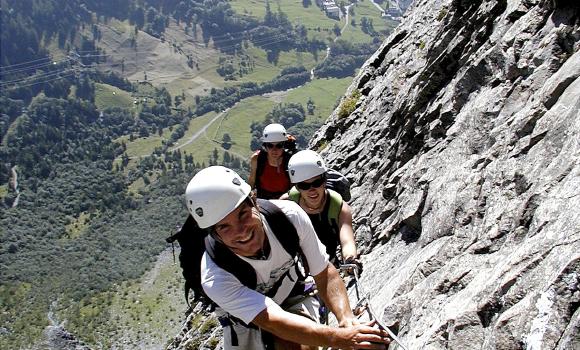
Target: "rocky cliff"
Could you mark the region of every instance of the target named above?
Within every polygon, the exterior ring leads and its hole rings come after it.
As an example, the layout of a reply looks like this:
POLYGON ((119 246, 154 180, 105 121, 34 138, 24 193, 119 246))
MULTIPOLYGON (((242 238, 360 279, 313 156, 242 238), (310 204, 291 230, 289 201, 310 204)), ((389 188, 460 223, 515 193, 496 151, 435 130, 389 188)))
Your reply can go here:
POLYGON ((529 0, 498 1, 416 0, 403 23, 365 64, 347 93, 342 105, 315 137, 310 145, 321 150, 331 167, 341 170, 352 180, 357 239, 364 248, 365 269, 360 284, 370 292, 372 303, 387 324, 395 326, 408 349, 580 349, 580 24, 578 2, 529 0), (348 100, 356 103, 352 113, 346 108, 348 100))
MULTIPOLYGON (((416 0, 408 11, 404 22, 368 61, 354 81, 342 103, 312 141, 310 146, 321 151, 331 167, 343 171, 352 181, 355 228, 365 267, 359 285, 370 293, 371 302, 383 321, 397 330, 407 349, 580 349, 580 15, 577 1, 521 0, 498 1, 416 0)), ((209 342, 194 340, 200 329, 183 330, 193 336, 178 337, 172 347, 207 347, 209 342)))

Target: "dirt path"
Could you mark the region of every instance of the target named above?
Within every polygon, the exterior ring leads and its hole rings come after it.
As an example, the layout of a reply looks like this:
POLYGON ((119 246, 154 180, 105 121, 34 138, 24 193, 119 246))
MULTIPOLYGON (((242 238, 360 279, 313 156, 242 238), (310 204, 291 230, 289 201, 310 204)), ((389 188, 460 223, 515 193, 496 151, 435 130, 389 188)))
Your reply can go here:
MULTIPOLYGON (((355 4, 351 4, 346 6, 345 7, 345 12, 344 19, 345 17, 345 22, 340 32, 342 34, 346 29, 349 24, 349 12, 350 8, 355 4)), ((321 63, 323 63, 329 57, 330 53, 330 47, 327 47, 325 56, 321 63)), ((314 74, 315 70, 313 67, 310 72, 310 80, 314 80, 314 74)), ((339 38, 339 36, 338 36, 334 38, 333 42, 336 42, 339 38)))
POLYGON ((12 205, 13 208, 17 207, 18 203, 19 203, 20 193, 18 186, 18 175, 16 169, 16 165, 11 168, 12 177, 11 182, 12 187, 16 193, 16 197, 12 205))
POLYGON ((158 278, 161 268, 170 264, 173 259, 172 249, 167 248, 158 255, 157 260, 153 268, 144 275, 141 285, 144 289, 148 289, 152 287, 155 280, 158 278))
MULTIPOLYGON (((373 0, 370 0, 373 5, 378 8, 382 15, 383 13, 384 15, 384 11, 386 11, 378 4, 373 0)), ((390 2, 396 4, 397 4, 397 6, 399 5, 395 2, 390 2)))
POLYGON ((230 108, 228 108, 217 115, 199 130, 195 133, 184 143, 180 145, 176 146, 169 150, 172 152, 176 150, 180 149, 188 145, 194 141, 198 138, 203 134, 205 134, 206 130, 216 121, 224 115, 229 109, 230 108))

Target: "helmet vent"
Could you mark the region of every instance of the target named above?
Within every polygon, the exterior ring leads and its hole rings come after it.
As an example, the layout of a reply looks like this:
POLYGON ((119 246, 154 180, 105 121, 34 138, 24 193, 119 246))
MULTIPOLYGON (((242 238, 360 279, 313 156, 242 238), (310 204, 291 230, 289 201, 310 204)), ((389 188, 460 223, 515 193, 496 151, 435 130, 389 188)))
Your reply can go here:
POLYGON ((195 209, 195 212, 197 216, 202 217, 203 217, 204 213, 203 214, 203 209, 200 207, 199 207, 195 209))
POLYGON ((232 183, 235 185, 239 186, 241 185, 241 181, 236 177, 237 178, 233 178, 232 183))

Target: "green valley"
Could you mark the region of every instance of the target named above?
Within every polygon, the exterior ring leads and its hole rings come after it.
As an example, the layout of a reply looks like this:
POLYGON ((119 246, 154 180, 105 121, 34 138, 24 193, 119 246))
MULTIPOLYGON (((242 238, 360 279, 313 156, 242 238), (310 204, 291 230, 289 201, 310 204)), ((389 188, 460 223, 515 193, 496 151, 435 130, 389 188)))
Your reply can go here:
POLYGON ((80 342, 94 348, 163 348, 178 331, 187 307, 183 298, 181 272, 165 240, 187 216, 182 195, 188 180, 201 168, 222 163, 247 176, 249 156, 253 153, 251 128, 267 121, 286 121, 286 127, 302 141, 301 147, 337 106, 356 71, 398 23, 381 18, 381 13, 366 0, 352 5, 349 21, 329 18, 314 2, 234 0, 230 1, 94 0, 36 1, 2 0, 2 41, 0 79, 0 349, 43 348, 50 342, 45 333, 47 325, 61 326, 80 342), (283 118, 286 109, 299 110, 299 119, 283 118), (360 27, 363 16, 371 26, 360 27))

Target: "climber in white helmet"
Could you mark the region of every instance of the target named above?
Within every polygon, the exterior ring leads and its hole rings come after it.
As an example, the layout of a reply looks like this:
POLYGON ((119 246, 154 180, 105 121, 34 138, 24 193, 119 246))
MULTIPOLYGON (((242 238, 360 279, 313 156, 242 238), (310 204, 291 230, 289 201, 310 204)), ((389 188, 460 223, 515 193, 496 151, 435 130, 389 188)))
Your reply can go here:
POLYGON ((290 158, 288 166, 289 176, 294 187, 280 199, 289 199, 297 203, 308 215, 320 240, 324 245, 332 263, 338 268, 340 261, 347 263, 355 263, 361 267, 358 256, 352 225, 352 209, 342 198, 340 194, 326 187, 326 179, 327 169, 323 160, 317 152, 310 150, 304 150, 296 153, 290 158), (342 259, 337 256, 337 248, 340 244, 342 259))
POLYGON ((289 201, 252 199, 250 186, 232 170, 219 166, 214 166, 202 170, 195 175, 187 186, 186 197, 188 210, 201 228, 208 229, 210 234, 201 263, 202 287, 209 298, 234 321, 224 324, 224 349, 265 349, 268 344, 274 345, 276 349, 316 349, 320 346, 344 349, 383 349, 391 342, 387 333, 375 327, 373 322, 360 323, 353 315, 344 284, 337 270, 329 261, 324 247, 317 237, 307 215, 296 203, 289 201), (301 274, 303 270, 299 256, 303 256, 309 273, 316 283, 318 294, 337 318, 338 327, 324 326, 318 322, 318 302, 301 274), (247 264, 252 272, 244 276, 239 270, 247 264), (282 235, 273 231, 287 231, 282 235), (295 241, 295 250, 289 249, 295 241))
POLYGON ((262 138, 262 148, 258 150, 251 156, 250 163, 250 174, 248 182, 253 189, 256 189, 257 198, 276 199, 289 190, 291 186, 289 177, 287 171, 287 164, 292 152, 295 148, 295 138, 288 134, 284 126, 280 124, 273 123, 266 126, 263 131, 262 138))

